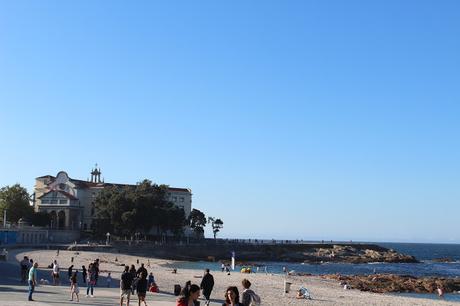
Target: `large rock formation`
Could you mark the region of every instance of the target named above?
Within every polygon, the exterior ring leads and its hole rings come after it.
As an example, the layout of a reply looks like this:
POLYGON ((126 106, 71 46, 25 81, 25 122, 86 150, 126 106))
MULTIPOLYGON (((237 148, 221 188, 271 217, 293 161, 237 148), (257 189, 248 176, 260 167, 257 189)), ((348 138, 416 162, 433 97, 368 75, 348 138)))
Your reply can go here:
POLYGON ((385 262, 396 263, 412 263, 417 261, 413 256, 405 255, 376 245, 368 244, 260 244, 212 243, 214 244, 198 245, 151 246, 139 244, 134 248, 126 248, 121 245, 114 246, 119 250, 133 253, 146 254, 160 258, 182 260, 207 260, 212 257, 215 261, 228 260, 232 250, 236 252, 238 260, 244 262, 267 261, 301 262, 310 263, 322 263, 326 262, 355 263, 385 262))
POLYGON ((396 275, 392 274, 374 274, 376 275, 362 276, 324 275, 323 277, 340 281, 342 285, 346 285, 351 289, 357 289, 363 291, 367 291, 379 293, 398 292, 429 293, 434 293, 438 288, 442 288, 445 293, 456 292, 460 290, 460 278, 417 277, 396 275))

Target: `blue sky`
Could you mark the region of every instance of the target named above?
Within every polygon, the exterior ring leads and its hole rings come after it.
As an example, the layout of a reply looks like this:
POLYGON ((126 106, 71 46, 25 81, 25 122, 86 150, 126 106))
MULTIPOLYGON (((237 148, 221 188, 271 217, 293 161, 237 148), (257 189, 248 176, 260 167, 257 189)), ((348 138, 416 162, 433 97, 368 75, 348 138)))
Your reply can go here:
POLYGON ((2 136, 0 151, 0 186, 20 183, 32 191, 35 177, 64 170, 73 178, 86 179, 96 161, 101 167, 106 181, 133 183, 147 177, 155 182, 193 189, 193 206, 224 221, 223 237, 453 242, 460 242, 458 219, 460 212, 460 86, 460 2, 451 1, 165 1, 0 1, 0 129, 2 136))

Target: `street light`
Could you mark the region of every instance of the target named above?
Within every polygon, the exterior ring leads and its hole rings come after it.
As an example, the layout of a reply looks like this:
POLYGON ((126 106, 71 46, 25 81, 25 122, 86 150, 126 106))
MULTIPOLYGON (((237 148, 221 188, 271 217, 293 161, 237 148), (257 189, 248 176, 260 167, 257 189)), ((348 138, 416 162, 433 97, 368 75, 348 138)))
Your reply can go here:
POLYGON ((107 237, 106 241, 106 245, 109 245, 110 243, 110 234, 111 233, 107 232, 106 237, 107 237))

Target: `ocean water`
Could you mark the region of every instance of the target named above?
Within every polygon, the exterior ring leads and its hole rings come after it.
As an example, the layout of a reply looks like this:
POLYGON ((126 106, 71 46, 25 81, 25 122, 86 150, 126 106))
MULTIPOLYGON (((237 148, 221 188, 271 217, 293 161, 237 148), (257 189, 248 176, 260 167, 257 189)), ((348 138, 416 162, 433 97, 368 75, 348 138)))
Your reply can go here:
MULTIPOLYGON (((390 263, 352 264, 335 263, 313 264, 274 262, 256 262, 259 267, 259 272, 279 274, 283 273, 283 266, 289 271, 293 270, 299 273, 309 273, 318 275, 339 273, 345 275, 366 275, 376 273, 387 273, 403 275, 424 276, 453 277, 460 277, 460 245, 456 244, 429 244, 407 243, 374 243, 384 247, 393 249, 401 253, 415 256, 421 263, 402 263, 398 264, 390 263), (433 260, 438 258, 451 258, 455 262, 445 263, 434 262, 433 260)), ((213 271, 220 272, 220 263, 202 262, 181 262, 174 264, 174 268, 183 269, 203 269, 208 268, 213 271)), ((429 294, 402 294, 409 296, 419 298, 439 298, 435 295, 429 294)), ((460 302, 460 294, 448 294, 445 299, 450 301, 460 302)), ((237 266, 235 270, 239 271, 241 267, 237 266)), ((238 253, 235 258, 238 260, 238 253)))

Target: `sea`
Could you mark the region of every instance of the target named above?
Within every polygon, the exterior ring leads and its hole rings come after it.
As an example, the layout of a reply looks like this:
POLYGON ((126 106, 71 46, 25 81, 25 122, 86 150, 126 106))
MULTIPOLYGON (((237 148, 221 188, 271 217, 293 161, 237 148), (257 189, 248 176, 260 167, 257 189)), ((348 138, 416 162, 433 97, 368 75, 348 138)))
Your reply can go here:
MULTIPOLYGON (((335 263, 314 264, 275 262, 258 262, 254 264, 259 268, 259 272, 275 274, 282 274, 284 266, 289 271, 294 271, 298 273, 310 273, 315 275, 332 274, 339 273, 345 275, 366 275, 380 273, 419 276, 460 277, 460 244, 437 244, 415 243, 385 243, 365 242, 379 245, 396 251, 405 254, 414 256, 421 263, 381 263, 359 264, 335 263), (436 262, 435 259, 450 258, 452 262, 436 262)), ((181 269, 203 269, 207 268, 216 272, 220 271, 220 263, 199 262, 180 262, 174 264, 174 268, 181 269)), ((401 295, 419 298, 438 299, 437 295, 433 294, 425 294, 403 293, 401 295)), ((446 294, 445 300, 460 303, 460 294, 446 294)), ((235 270, 239 271, 241 267, 237 266, 235 270)), ((239 254, 235 254, 237 261, 239 254)))

